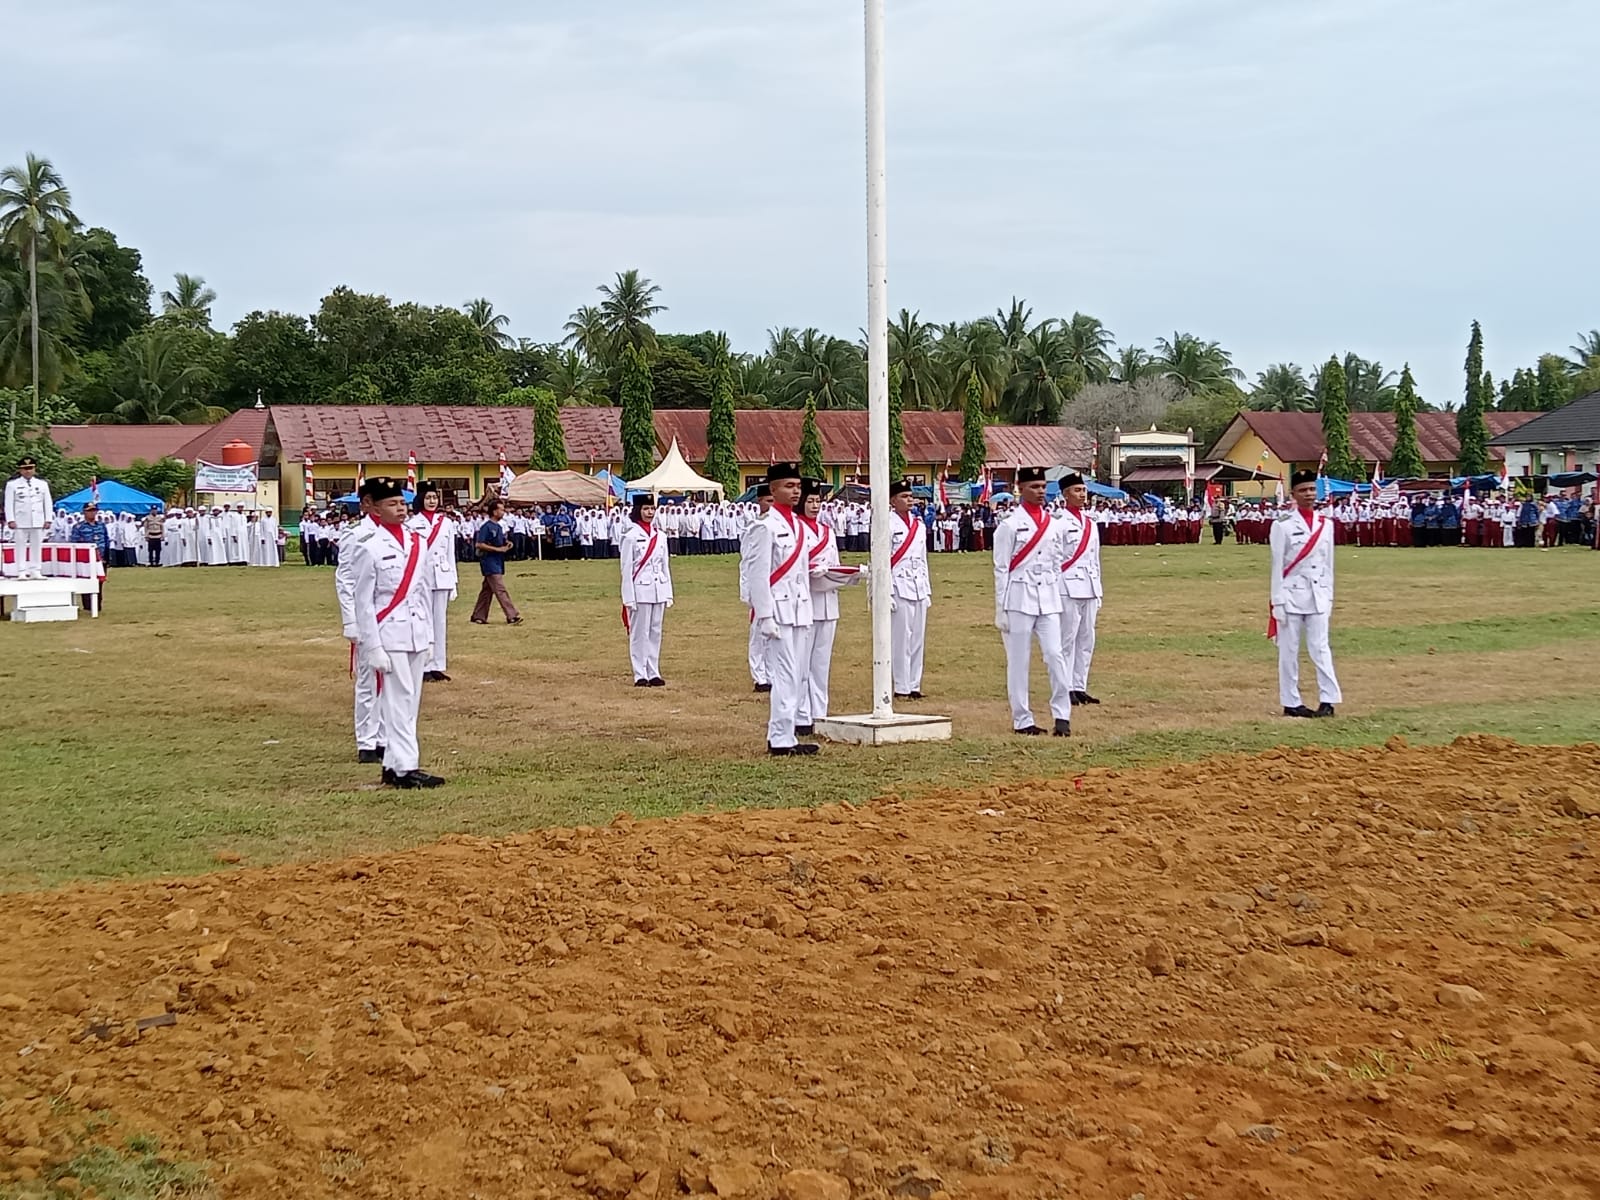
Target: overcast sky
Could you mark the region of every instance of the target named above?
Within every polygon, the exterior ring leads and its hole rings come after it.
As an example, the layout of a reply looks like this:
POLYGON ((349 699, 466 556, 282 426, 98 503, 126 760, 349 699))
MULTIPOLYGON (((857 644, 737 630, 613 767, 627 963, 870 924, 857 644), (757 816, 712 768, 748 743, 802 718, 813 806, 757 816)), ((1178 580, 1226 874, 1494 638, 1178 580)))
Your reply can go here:
MULTIPOLYGON (((42 153, 64 173, 80 216, 139 248, 158 291, 176 270, 201 274, 217 289, 219 326, 257 308, 310 312, 335 284, 445 305, 487 295, 521 336, 545 341, 620 268, 637 267, 663 287, 663 330, 727 329, 738 349, 761 349, 768 327, 814 325, 854 339, 865 316, 861 6, 848 0, 516 0, 457 9, 418 0, 143 0, 139 2, 8 5, 10 112, 0 158, 42 153)), ((888 0, 890 301, 936 321, 980 316, 1023 296, 1040 316, 1092 312, 1126 345, 1185 330, 1222 342, 1251 377, 1271 361, 1315 362, 1351 348, 1395 368, 1410 359, 1428 400, 1458 399, 1469 322, 1482 319, 1496 378, 1598 325, 1594 120, 1600 109, 1600 3, 1574 0, 888 0)))

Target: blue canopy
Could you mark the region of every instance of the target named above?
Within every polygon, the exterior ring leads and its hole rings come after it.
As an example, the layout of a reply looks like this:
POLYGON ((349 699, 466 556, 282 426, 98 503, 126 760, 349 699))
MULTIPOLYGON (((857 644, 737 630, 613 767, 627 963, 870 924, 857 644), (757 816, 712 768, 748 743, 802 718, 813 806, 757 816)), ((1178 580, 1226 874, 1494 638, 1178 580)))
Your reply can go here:
POLYGON ((626 499, 628 492, 626 481, 606 469, 602 469, 594 474, 594 478, 604 483, 611 491, 614 496, 620 499, 626 499))
MULTIPOLYGON (((97 485, 99 507, 105 511, 141 514, 165 510, 165 505, 159 498, 114 480, 107 480, 97 485)), ((94 499, 94 489, 85 488, 57 501, 57 507, 73 512, 79 512, 94 499)))
POLYGON ((1090 495, 1106 499, 1123 500, 1128 499, 1128 494, 1123 490, 1096 482, 1091 480, 1086 482, 1085 486, 1090 495))
MULTIPOLYGON (((352 507, 358 505, 360 498, 358 492, 353 492, 335 499, 329 502, 352 507)), ((408 504, 415 504, 415 493, 408 489, 403 489, 402 494, 408 504)))

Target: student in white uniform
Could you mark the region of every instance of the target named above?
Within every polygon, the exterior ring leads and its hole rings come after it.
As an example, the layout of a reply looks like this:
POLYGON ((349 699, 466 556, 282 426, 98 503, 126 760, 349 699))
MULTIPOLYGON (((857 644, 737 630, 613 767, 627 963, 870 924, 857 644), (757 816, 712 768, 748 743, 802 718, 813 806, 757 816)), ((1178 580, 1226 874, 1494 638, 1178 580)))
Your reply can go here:
POLYGON ((807 546, 806 530, 795 511, 801 493, 801 476, 794 463, 777 463, 768 468, 767 479, 773 507, 746 530, 748 595, 757 631, 767 642, 766 663, 770 673, 769 720, 767 730, 768 753, 775 756, 808 755, 818 752, 814 743, 797 743, 796 727, 802 692, 807 687, 805 643, 813 618, 808 566, 804 562, 807 546))
POLYGON ((928 562, 926 526, 912 513, 913 497, 910 483, 902 478, 890 486, 891 610, 893 688, 897 699, 923 699, 922 682, 927 616, 932 597, 928 562))
POLYGON ((407 524, 423 540, 426 559, 424 568, 432 626, 432 652, 423 682, 447 682, 451 678, 446 672, 447 611, 449 603, 457 598, 458 583, 455 522, 442 511, 442 492, 437 483, 425 479, 417 484, 415 498, 420 511, 411 517, 407 524))
POLYGON ((4 519, 15 543, 16 577, 24 579, 42 579, 42 551, 45 529, 50 525, 54 506, 48 482, 36 476, 37 462, 32 456, 23 456, 17 461, 18 476, 7 481, 4 491, 4 519))
POLYGON ((825 485, 819 480, 807 479, 802 481, 800 516, 808 537, 807 559, 813 618, 807 645, 807 686, 798 709, 796 731, 798 736, 812 736, 815 722, 828 717, 831 661, 840 608, 838 588, 861 581, 859 572, 843 582, 829 575, 841 566, 837 537, 832 527, 819 519, 825 485))
MULTIPOLYGON (((753 606, 750 610, 747 651, 749 671, 753 682, 753 692, 766 693, 771 691, 771 677, 767 662, 768 641, 757 628, 753 606)), ((748 524, 740 536, 739 590, 740 600, 750 605, 749 576, 752 551, 748 524)), ((773 503, 769 484, 763 482, 757 486, 756 500, 758 512, 751 522, 765 518, 773 503)))
POLYGON ((996 528, 993 555, 995 590, 995 625, 1003 637, 1007 666, 1007 686, 1014 732, 1028 736, 1044 735, 1033 716, 1030 694, 1030 672, 1033 642, 1037 640, 1050 681, 1050 705, 1054 736, 1070 737, 1071 703, 1068 667, 1062 652, 1062 524, 1043 506, 1047 484, 1044 467, 1025 467, 1015 472, 1019 503, 996 528))
MULTIPOLYGON (((343 637, 350 643, 350 670, 354 685, 354 729, 359 763, 383 763, 386 741, 378 695, 377 678, 369 663, 357 653, 358 630, 355 616, 354 595, 356 554, 352 553, 337 564, 334 575, 336 595, 340 607, 343 637)), ((361 522, 346 542, 352 546, 378 533, 378 524, 371 514, 368 488, 376 481, 368 480, 363 483, 359 496, 361 522)))
POLYGON ((1068 669, 1072 705, 1098 705, 1101 701, 1088 692, 1087 684, 1095 647, 1097 617, 1103 602, 1099 530, 1087 508, 1088 492, 1082 475, 1069 474, 1059 481, 1064 505, 1059 517, 1063 547, 1063 555, 1060 584, 1063 596, 1062 636, 1063 657, 1068 669))
POLYGON ((1334 670, 1329 634, 1334 591, 1334 538, 1329 518, 1313 510, 1316 498, 1316 471, 1296 471, 1291 478, 1291 492, 1296 506, 1273 523, 1269 537, 1271 560, 1270 597, 1272 617, 1269 632, 1278 645, 1280 698, 1285 717, 1332 717, 1343 697, 1334 670), (1299 650, 1303 640, 1317 675, 1319 707, 1314 711, 1304 705, 1299 686, 1299 650))
POLYGON ((623 620, 628 636, 630 657, 635 687, 661 687, 666 685, 660 673, 660 660, 665 610, 673 606, 673 593, 669 562, 668 538, 655 527, 656 507, 654 496, 642 492, 632 502, 631 521, 623 533, 619 554, 623 620))
POLYGON ((349 538, 341 546, 341 556, 350 558, 358 661, 364 661, 378 679, 378 698, 386 739, 381 780, 389 786, 409 789, 438 787, 444 780, 421 770, 417 725, 424 673, 431 651, 433 620, 425 567, 426 549, 421 538, 406 526, 407 508, 401 481, 379 476, 366 482, 374 531, 363 539, 349 538))

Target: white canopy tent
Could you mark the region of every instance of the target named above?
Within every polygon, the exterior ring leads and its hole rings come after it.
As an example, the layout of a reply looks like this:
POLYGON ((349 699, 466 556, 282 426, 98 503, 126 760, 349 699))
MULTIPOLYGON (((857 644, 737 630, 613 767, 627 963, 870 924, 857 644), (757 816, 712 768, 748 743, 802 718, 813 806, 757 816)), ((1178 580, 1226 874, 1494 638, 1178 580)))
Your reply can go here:
POLYGON ((639 479, 629 481, 627 485, 630 491, 642 492, 647 491, 655 495, 667 493, 715 492, 721 498, 724 494, 723 485, 698 474, 684 459, 674 436, 664 460, 652 471, 639 479))

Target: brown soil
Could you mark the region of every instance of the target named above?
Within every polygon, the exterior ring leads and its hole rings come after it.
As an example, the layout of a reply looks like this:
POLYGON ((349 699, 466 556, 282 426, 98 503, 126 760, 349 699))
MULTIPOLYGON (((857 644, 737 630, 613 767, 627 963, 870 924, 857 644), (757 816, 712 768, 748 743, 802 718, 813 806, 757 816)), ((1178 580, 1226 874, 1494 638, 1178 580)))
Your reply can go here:
POLYGON ((1472 736, 1445 748, 1295 751, 848 807, 744 813, 448 842, 392 857, 0 898, 0 1178, 29 1179, 65 1158, 88 1110, 110 1109, 118 1123, 99 1138, 154 1131, 177 1153, 210 1162, 222 1196, 513 1197, 714 1195, 826 1200, 879 1195, 1146 1197, 1594 1197, 1600 1194, 1600 969, 1595 932, 1600 746, 1540 750, 1472 736), (166 1012, 177 1022, 138 1031, 132 1022, 166 1012))

